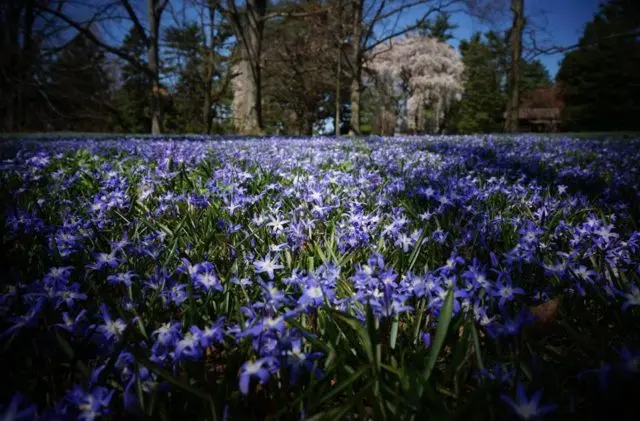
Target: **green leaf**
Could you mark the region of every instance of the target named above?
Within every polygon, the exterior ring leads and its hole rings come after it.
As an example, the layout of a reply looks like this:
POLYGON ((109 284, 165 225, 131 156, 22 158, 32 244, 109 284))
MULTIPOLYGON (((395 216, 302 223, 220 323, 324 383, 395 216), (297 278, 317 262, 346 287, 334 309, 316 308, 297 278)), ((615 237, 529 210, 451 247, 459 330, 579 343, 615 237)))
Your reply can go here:
POLYGON ((426 226, 422 231, 410 256, 409 261, 410 262, 407 271, 411 271, 416 262, 422 247, 422 242, 426 235, 427 231, 426 226))
POLYGON ((421 298, 417 307, 417 314, 414 315, 413 328, 412 326, 413 336, 413 345, 417 344, 419 338, 420 328, 422 320, 424 313, 424 298, 421 298))
POLYGON ((431 347, 426 367, 423 376, 425 382, 429 380, 436 363, 437 359, 445 340, 451 320, 453 307, 453 288, 448 292, 442 307, 434 340, 431 347))
POLYGON ((484 367, 483 359, 481 354, 481 350, 477 330, 474 321, 470 320, 468 324, 471 334, 474 346, 475 353, 478 366, 482 371, 484 367))
POLYGON ((340 393, 356 381, 369 370, 370 370, 371 366, 369 365, 364 365, 358 370, 353 373, 349 377, 332 388, 331 391, 324 396, 322 398, 318 403, 321 404, 327 401, 340 393))
POLYGON ((341 312, 335 310, 331 310, 331 314, 336 318, 351 328, 358 336, 361 342, 361 347, 364 348, 364 352, 371 364, 375 363, 373 344, 371 339, 367 330, 358 319, 351 315, 341 312))
MULTIPOLYGON (((74 361, 74 352, 72 348, 68 342, 61 336, 56 332, 55 334, 57 343, 70 360, 74 361)), ((81 373, 87 378, 92 377, 88 368, 82 361, 76 360, 76 364, 81 373)))
POLYGON ((165 369, 153 363, 136 351, 131 351, 137 361, 173 385, 193 395, 208 401, 211 398, 210 395, 203 391, 193 387, 187 383, 178 379, 165 369))
POLYGON ((378 321, 373 313, 372 306, 367 302, 366 314, 367 330, 368 337, 373 349, 375 366, 377 373, 380 369, 381 359, 381 344, 378 337, 378 328, 377 330, 378 321))

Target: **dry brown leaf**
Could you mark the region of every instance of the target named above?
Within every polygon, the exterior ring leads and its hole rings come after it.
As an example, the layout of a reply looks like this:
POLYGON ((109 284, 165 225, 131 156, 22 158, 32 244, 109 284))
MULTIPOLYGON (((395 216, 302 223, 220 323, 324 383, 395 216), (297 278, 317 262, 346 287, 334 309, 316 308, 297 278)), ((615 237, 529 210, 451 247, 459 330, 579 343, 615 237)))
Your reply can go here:
POLYGON ((530 311, 539 319, 533 324, 540 325, 544 325, 549 323, 553 320, 556 315, 562 300, 562 296, 558 296, 544 303, 534 306, 530 307, 530 311))

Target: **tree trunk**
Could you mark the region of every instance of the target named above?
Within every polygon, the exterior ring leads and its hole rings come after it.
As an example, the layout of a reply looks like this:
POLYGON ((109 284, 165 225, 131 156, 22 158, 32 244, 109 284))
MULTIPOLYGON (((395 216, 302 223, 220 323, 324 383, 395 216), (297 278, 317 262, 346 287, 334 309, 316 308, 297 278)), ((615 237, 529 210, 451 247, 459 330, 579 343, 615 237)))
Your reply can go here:
POLYGON ((342 7, 343 7, 342 1, 338 1, 338 6, 337 26, 339 42, 337 52, 337 67, 336 80, 335 103, 335 111, 334 122, 335 136, 337 137, 341 136, 341 93, 342 65, 343 43, 343 11, 342 7))
POLYGON ((261 52, 264 24, 263 20, 266 12, 266 0, 246 0, 247 16, 246 23, 238 18, 236 24, 236 32, 241 44, 241 57, 237 68, 236 87, 241 90, 236 89, 234 100, 235 125, 238 132, 242 134, 250 134, 254 135, 263 133, 261 75, 261 52))
POLYGON ((335 104, 335 115, 334 119, 335 123, 335 136, 338 137, 341 135, 341 87, 342 65, 342 45, 340 45, 337 54, 337 70, 336 81, 335 104))
POLYGON ((2 96, 0 98, 0 104, 4 112, 4 121, 5 129, 11 132, 15 131, 19 131, 19 100, 22 83, 20 82, 21 74, 20 66, 24 58, 19 41, 19 34, 21 23, 21 14, 24 6, 20 2, 12 1, 6 1, 2 9, 2 15, 1 30, 3 31, 2 38, 2 55, 0 59, 1 66, 0 71, 2 96))
POLYGON ((258 109, 257 104, 260 100, 253 68, 249 58, 246 57, 243 50, 243 56, 239 62, 235 70, 237 75, 234 81, 236 88, 234 91, 234 117, 236 130, 241 134, 259 134, 261 130, 258 114, 258 109))
POLYGON ((509 81, 508 86, 508 91, 507 114, 505 124, 505 132, 516 133, 518 130, 519 110, 520 70, 519 71, 522 51, 522 35, 525 23, 524 14, 524 0, 511 0, 511 10, 513 14, 513 22, 509 37, 511 52, 511 64, 508 77, 509 81))
POLYGON ((152 80, 152 87, 150 108, 151 118, 151 134, 161 134, 163 129, 162 124, 161 87, 159 81, 159 54, 158 41, 159 25, 161 10, 158 10, 158 5, 157 0, 147 0, 149 27, 148 65, 152 80))
POLYGON ((26 118, 27 112, 27 100, 25 92, 32 80, 31 75, 33 68, 34 55, 32 50, 33 38, 33 26, 35 18, 34 9, 34 0, 25 1, 24 22, 24 30, 22 47, 22 51, 19 58, 19 74, 20 82, 18 87, 17 104, 16 110, 18 118, 17 121, 21 132, 28 123, 26 118))
POLYGON ((313 119, 306 115, 306 112, 303 118, 303 119, 300 130, 300 134, 304 136, 312 136, 313 134, 313 119))
POLYGON ((210 77, 205 83, 205 87, 203 107, 202 113, 203 122, 203 126, 205 130, 205 134, 210 135, 212 128, 212 111, 211 109, 212 105, 211 96, 211 92, 212 86, 211 86, 210 77))
POLYGON ((354 69, 351 84, 350 100, 351 104, 350 129, 350 135, 360 135, 360 124, 361 118, 360 113, 361 91, 362 54, 361 36, 362 32, 362 22, 363 0, 357 0, 352 2, 354 9, 352 34, 353 46, 353 65, 354 69))
MULTIPOLYGON (((202 112, 203 126, 207 135, 211 135, 212 125, 212 100, 213 78, 215 63, 215 32, 214 28, 216 5, 211 0, 208 4, 209 22, 210 22, 209 31, 209 39, 210 45, 207 45, 206 54, 205 70, 204 99, 202 112)), ((207 42, 205 39, 205 46, 207 42)))
POLYGON ((441 122, 442 110, 442 99, 440 96, 436 99, 435 103, 434 116, 434 133, 439 135, 440 131, 441 122))

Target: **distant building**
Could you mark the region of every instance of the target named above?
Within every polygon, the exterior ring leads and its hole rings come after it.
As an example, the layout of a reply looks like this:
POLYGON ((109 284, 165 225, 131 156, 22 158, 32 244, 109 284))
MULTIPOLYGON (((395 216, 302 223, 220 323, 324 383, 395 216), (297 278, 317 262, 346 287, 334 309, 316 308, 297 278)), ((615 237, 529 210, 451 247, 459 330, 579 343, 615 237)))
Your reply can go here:
POLYGON ((564 104, 560 98, 560 89, 555 85, 545 87, 540 87, 524 94, 521 100, 519 110, 519 130, 522 132, 557 132, 561 126, 562 111, 564 104))
POLYGON ((523 132, 556 132, 560 126, 561 120, 561 108, 557 107, 550 108, 519 108, 519 130, 523 132))

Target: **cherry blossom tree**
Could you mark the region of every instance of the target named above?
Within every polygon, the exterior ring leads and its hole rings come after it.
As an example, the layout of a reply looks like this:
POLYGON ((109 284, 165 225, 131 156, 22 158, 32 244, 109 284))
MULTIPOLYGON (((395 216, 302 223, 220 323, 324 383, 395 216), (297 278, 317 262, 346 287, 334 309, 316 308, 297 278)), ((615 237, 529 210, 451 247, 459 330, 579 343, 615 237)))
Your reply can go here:
POLYGON ((418 34, 394 40, 389 43, 381 45, 372 50, 369 68, 376 74, 377 83, 392 83, 383 91, 392 92, 399 107, 406 107, 407 123, 409 130, 416 132, 425 130, 426 125, 424 110, 428 105, 433 113, 434 132, 439 132, 446 113, 454 102, 460 98, 463 86, 462 76, 464 67, 460 56, 450 45, 418 34))

